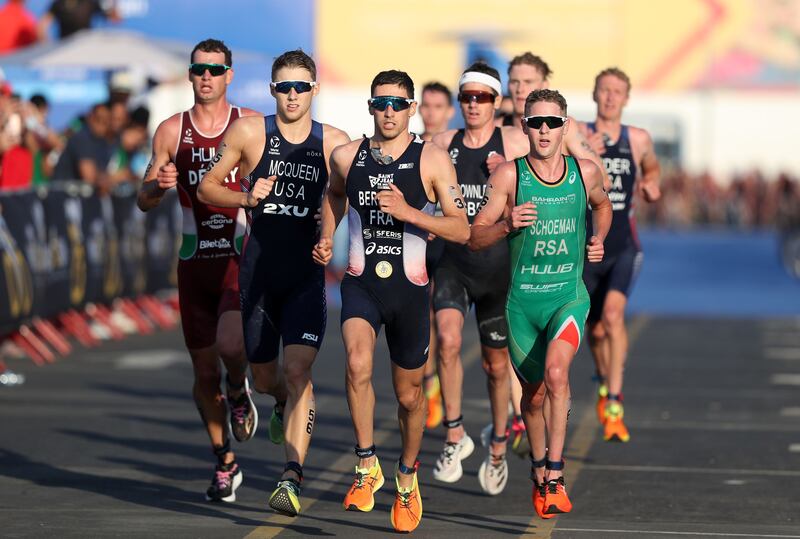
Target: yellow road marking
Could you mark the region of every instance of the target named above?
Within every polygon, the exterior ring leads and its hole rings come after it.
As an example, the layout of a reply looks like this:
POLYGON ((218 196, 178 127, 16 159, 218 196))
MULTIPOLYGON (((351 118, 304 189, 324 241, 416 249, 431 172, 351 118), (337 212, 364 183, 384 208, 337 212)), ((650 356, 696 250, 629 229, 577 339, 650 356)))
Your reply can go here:
MULTIPOLYGON (((321 494, 340 486, 344 489, 343 478, 350 472, 341 472, 343 470, 352 468, 354 461, 353 453, 345 453, 327 467, 327 469, 314 478, 314 484, 319 482, 328 485, 318 489, 321 494)), ((244 539, 271 539, 275 537, 290 525, 296 522, 298 517, 291 517, 273 513, 259 526, 246 535, 244 539)), ((396 419, 392 418, 381 422, 379 427, 374 430, 373 438, 375 446, 380 446, 392 435, 399 435, 396 419)), ((470 367, 480 358, 480 344, 476 342, 462 357, 462 363, 465 370, 470 367)), ((317 502, 319 498, 309 498, 301 496, 300 501, 302 514, 306 512, 317 502)))
MULTIPOLYGON (((583 467, 584 462, 597 436, 598 428, 594 401, 590 400, 588 405, 583 409, 580 420, 569 444, 569 461, 567 478, 570 484, 574 484, 577 480, 583 467)), ((535 514, 529 523, 526 532, 521 536, 539 539, 550 539, 552 532, 556 525, 559 517, 555 517, 547 520, 542 519, 535 514)), ((639 316, 632 319, 628 329, 629 348, 632 348, 633 344, 650 320, 648 316, 639 316)))

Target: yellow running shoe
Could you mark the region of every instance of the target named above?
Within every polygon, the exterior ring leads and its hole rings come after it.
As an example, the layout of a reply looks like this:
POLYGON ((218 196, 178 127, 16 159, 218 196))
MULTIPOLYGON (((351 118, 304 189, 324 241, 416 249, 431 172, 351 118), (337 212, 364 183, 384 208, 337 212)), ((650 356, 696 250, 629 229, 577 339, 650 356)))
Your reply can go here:
POLYGON ((379 463, 377 459, 371 468, 360 468, 356 465, 355 472, 355 479, 344 500, 343 505, 345 510, 368 512, 372 510, 374 506, 374 493, 382 487, 384 483, 384 477, 379 463))
POLYGON ((444 416, 444 412, 441 394, 441 389, 438 375, 433 375, 431 385, 425 392, 427 400, 427 408, 426 429, 432 429, 440 425, 444 416))
POLYGON ((269 506, 276 511, 287 516, 297 516, 300 512, 301 508, 299 500, 300 494, 300 486, 298 482, 291 479, 279 481, 277 487, 273 492, 269 500, 269 506))
POLYGON ((624 413, 624 409, 621 403, 617 401, 609 401, 605 409, 604 436, 604 441, 613 441, 628 442, 630 438, 630 434, 623 422, 624 413))
POLYGON ((412 531, 417 528, 421 520, 423 511, 416 470, 413 476, 413 485, 409 488, 402 488, 397 480, 398 470, 396 473, 396 495, 394 503, 391 510, 390 518, 393 528, 398 532, 407 533, 412 531))

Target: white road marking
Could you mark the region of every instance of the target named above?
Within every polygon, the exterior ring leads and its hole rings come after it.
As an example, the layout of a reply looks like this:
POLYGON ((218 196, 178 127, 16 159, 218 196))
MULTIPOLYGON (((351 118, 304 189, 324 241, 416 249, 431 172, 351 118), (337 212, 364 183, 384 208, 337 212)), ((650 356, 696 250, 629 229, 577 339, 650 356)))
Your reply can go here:
POLYGON ((116 369, 127 370, 157 370, 177 364, 184 364, 190 361, 188 353, 175 350, 148 350, 150 351, 125 354, 115 359, 114 361, 116 369))
POLYGON ((749 476, 792 477, 800 477, 800 471, 790 470, 746 469, 710 468, 670 466, 655 466, 641 465, 637 466, 619 465, 591 464, 588 463, 583 465, 583 469, 595 471, 627 472, 695 474, 710 475, 749 476))
POLYGON ((780 373, 778 374, 773 374, 770 379, 771 384, 776 385, 783 385, 800 386, 800 374, 792 373, 780 373))
POLYGON ((553 532, 569 532, 602 533, 633 534, 645 537, 653 535, 695 536, 714 537, 740 537, 753 538, 776 539, 800 539, 800 535, 750 534, 734 533, 701 532, 679 531, 647 530, 627 530, 611 529, 589 528, 570 528, 558 527, 553 532))
POLYGON ((800 443, 792 443, 791 445, 790 443, 788 450, 793 453, 800 453, 800 443))
POLYGON ((764 350, 764 357, 768 359, 779 360, 800 360, 800 347, 782 348, 771 347, 764 350))
POLYGON ((800 417, 800 407, 786 407, 781 409, 780 416, 785 417, 800 417))

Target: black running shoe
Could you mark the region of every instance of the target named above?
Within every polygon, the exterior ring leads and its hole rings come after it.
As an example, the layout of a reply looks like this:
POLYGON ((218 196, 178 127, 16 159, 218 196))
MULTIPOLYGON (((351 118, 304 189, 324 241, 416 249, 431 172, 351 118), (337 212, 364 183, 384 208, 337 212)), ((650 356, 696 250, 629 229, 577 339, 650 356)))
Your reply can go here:
POLYGON ((215 474, 212 480, 211 484, 206 492, 206 501, 219 502, 234 502, 236 498, 235 490, 241 485, 243 475, 237 463, 233 462, 226 465, 218 464, 215 470, 215 474))

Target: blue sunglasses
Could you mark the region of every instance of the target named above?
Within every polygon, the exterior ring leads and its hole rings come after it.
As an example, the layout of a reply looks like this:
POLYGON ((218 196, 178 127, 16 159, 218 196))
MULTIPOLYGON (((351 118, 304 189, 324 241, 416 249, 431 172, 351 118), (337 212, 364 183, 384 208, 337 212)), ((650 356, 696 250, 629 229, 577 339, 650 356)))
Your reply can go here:
POLYGON ((411 99, 394 96, 377 96, 379 97, 374 97, 368 100, 369 106, 379 111, 385 111, 389 105, 395 111, 402 111, 408 109, 415 100, 411 99))

